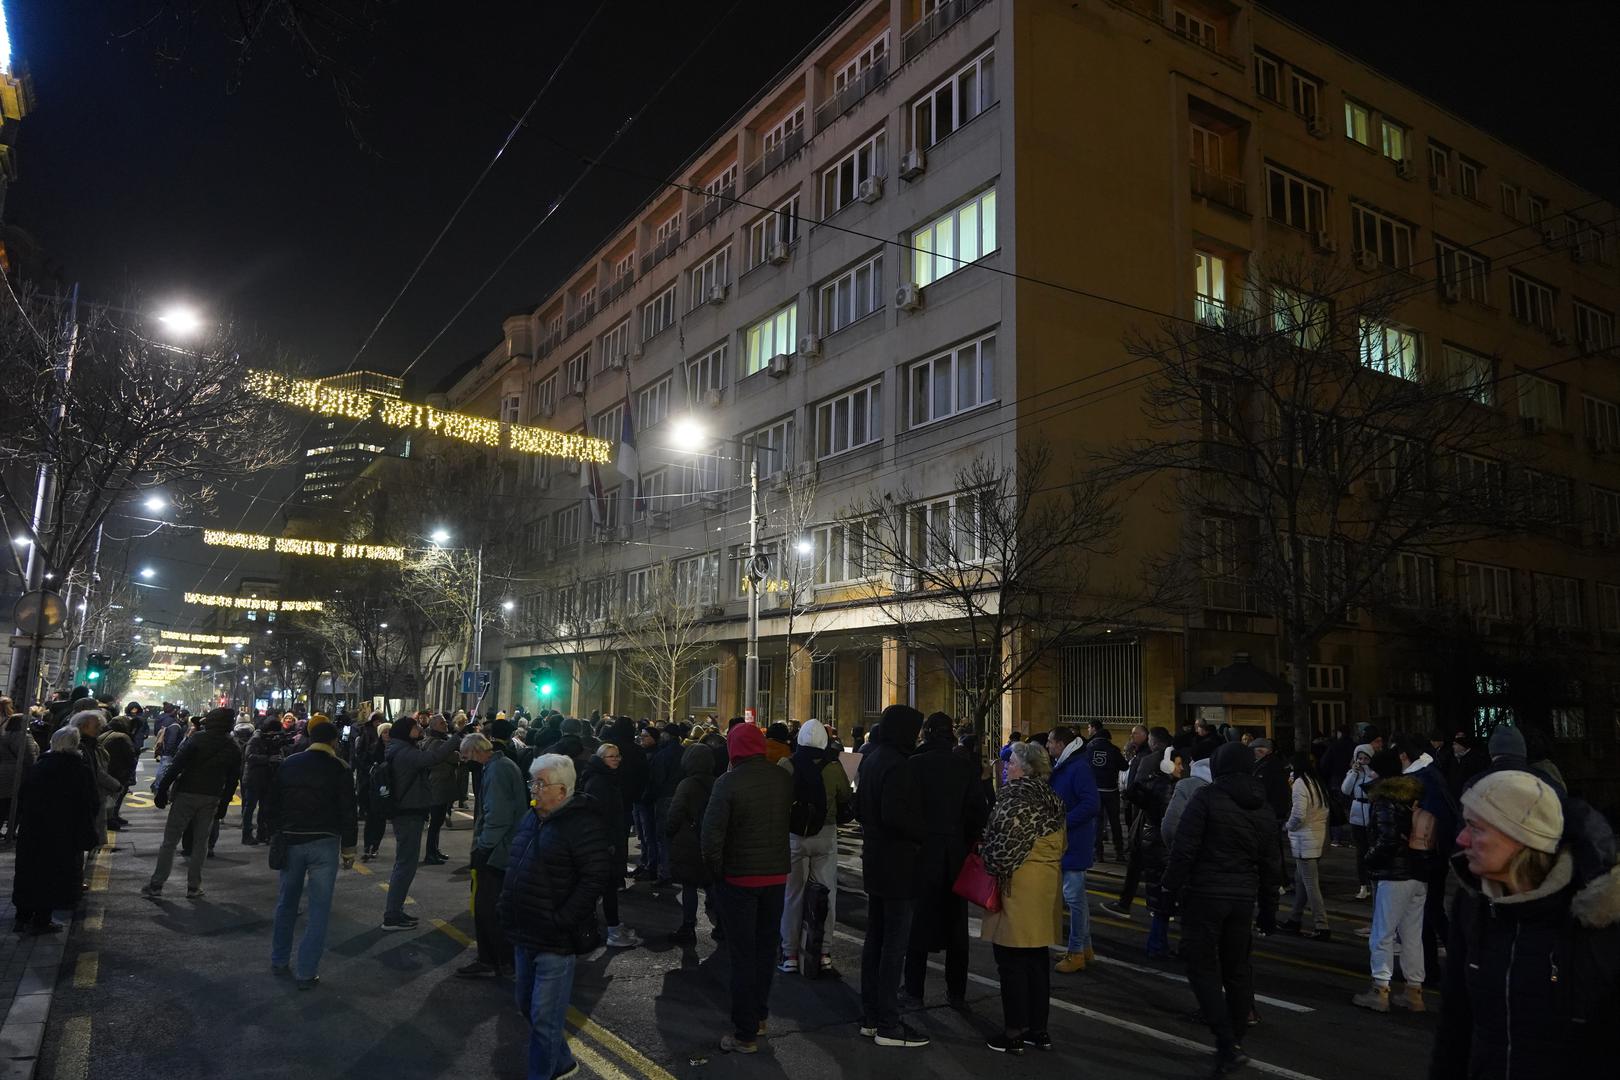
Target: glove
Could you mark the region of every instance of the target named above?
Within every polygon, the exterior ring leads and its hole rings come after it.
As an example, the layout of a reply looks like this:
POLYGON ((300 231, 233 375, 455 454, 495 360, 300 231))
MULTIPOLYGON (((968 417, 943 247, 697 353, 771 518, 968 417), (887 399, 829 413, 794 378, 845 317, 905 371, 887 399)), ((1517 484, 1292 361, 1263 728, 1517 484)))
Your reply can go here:
POLYGON ((479 870, 483 869, 487 866, 492 850, 488 848, 476 848, 471 851, 469 859, 471 867, 475 870, 479 870))
POLYGON ((168 806, 168 801, 166 793, 157 793, 154 797, 154 807, 160 810, 164 809, 168 806))

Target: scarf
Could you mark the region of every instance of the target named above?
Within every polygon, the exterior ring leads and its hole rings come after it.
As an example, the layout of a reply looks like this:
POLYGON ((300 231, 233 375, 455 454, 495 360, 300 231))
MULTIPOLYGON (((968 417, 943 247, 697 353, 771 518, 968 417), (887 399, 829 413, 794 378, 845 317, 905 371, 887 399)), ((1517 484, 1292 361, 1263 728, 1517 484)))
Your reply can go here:
POLYGON ((1012 875, 1025 861, 1038 839, 1065 827, 1066 811, 1062 800, 1046 781, 1028 776, 1005 784, 992 808, 980 848, 980 856, 986 871, 996 877, 1003 895, 1010 895, 1012 875))

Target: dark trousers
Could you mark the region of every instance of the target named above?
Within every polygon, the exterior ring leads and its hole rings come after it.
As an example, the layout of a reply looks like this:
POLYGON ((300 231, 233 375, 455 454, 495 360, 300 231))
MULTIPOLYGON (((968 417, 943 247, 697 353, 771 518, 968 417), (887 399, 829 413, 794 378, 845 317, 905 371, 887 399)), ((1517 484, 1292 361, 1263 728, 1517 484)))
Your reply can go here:
POLYGON ((440 853, 439 840, 441 830, 446 820, 450 808, 449 804, 433 806, 430 811, 427 840, 427 854, 434 857, 440 853))
POLYGON ((711 926, 718 925, 714 892, 711 887, 683 884, 681 897, 682 909, 682 926, 695 928, 700 894, 703 900, 705 912, 708 916, 711 926))
POLYGON ((1133 827, 1131 844, 1127 857, 1124 878, 1119 899, 1120 904, 1128 908, 1134 900, 1141 876, 1142 864, 1140 849, 1140 829, 1133 827))
POLYGON ((602 897, 602 908, 605 926, 614 927, 620 925, 619 912, 618 894, 620 887, 620 878, 615 877, 610 879, 608 886, 602 897))
POLYGON ((364 852, 376 852, 385 835, 387 823, 387 819, 380 813, 372 812, 367 815, 364 832, 364 852))
POLYGON ((1369 880, 1365 866, 1365 858, 1369 845, 1369 832, 1368 827, 1360 825, 1351 825, 1352 838, 1356 856, 1356 867, 1358 884, 1362 886, 1369 886, 1369 880))
POLYGON ((1449 922, 1446 910, 1446 885, 1449 863, 1445 861, 1438 861, 1438 867, 1431 871, 1425 902, 1422 944, 1424 954, 1426 982, 1431 985, 1438 985, 1441 979, 1441 968, 1437 948, 1447 940, 1449 933, 1449 922))
POLYGON ((1048 1026, 1051 964, 1046 947, 1014 948, 993 944, 993 953, 998 970, 1006 1033, 1045 1033, 1048 1026))
POLYGON ((1104 837, 1103 821, 1105 818, 1110 829, 1115 852, 1116 860, 1121 858, 1124 848, 1121 821, 1120 793, 1116 790, 1100 790, 1101 804, 1097 824, 1094 857, 1100 861, 1103 855, 1104 837))
POLYGON ((502 970, 510 970, 514 964, 513 951, 503 932, 497 915, 496 904, 504 882, 504 870, 486 866, 473 872, 473 915, 478 960, 502 970))
POLYGON ((1218 1049, 1228 1050, 1239 1042, 1238 1034, 1245 1030, 1253 1002, 1253 974, 1250 953, 1254 901, 1196 897, 1184 908, 1181 943, 1189 980, 1204 1019, 1217 1039, 1218 1049))
MULTIPOLYGON (((967 986, 969 941, 965 903, 953 895, 945 902, 946 910, 943 916, 946 922, 945 957, 945 984, 948 998, 953 1000, 965 997, 967 986)), ((908 994, 919 999, 923 997, 929 951, 912 946, 907 949, 905 958, 903 984, 908 994)))
POLYGON ((884 1035, 895 1035, 900 1028, 898 997, 916 904, 914 899, 869 897, 867 905, 867 929, 862 951, 861 969, 862 1027, 876 1027, 884 1035))
POLYGON ((256 836, 261 841, 267 838, 262 807, 264 794, 261 783, 244 781, 241 787, 242 836, 244 843, 255 836, 254 814, 257 808, 259 815, 256 836))
POLYGON ((750 1043, 757 1038, 759 1024, 767 1018, 769 993, 776 962, 780 923, 785 893, 785 885, 749 888, 722 882, 714 887, 730 960, 731 1014, 735 1037, 750 1043))

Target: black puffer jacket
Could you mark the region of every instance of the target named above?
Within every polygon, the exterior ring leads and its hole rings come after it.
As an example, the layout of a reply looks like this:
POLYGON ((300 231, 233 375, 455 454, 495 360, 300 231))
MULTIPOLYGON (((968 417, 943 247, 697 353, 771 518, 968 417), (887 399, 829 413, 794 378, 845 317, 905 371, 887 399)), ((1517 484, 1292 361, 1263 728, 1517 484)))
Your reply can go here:
POLYGON ((589 796, 578 793, 543 819, 532 809, 524 818, 513 838, 503 888, 496 907, 503 930, 514 944, 545 952, 570 955, 592 951, 601 940, 595 916, 596 903, 610 885, 612 855, 600 813, 589 796))
POLYGON ((1262 784, 1266 802, 1275 817, 1279 827, 1288 820, 1292 812, 1292 791, 1287 768, 1281 756, 1274 752, 1270 752, 1257 762, 1254 769, 1254 775, 1262 784))
POLYGON ((452 756, 456 745, 446 737, 430 733, 414 741, 397 737, 391 738, 385 752, 385 758, 391 769, 396 812, 424 813, 436 804, 431 780, 432 768, 452 756))
POLYGON ((648 760, 648 779, 644 795, 644 801, 655 803, 672 798, 681 778, 682 747, 671 735, 661 735, 659 743, 648 760))
POLYGON ((863 756, 857 772, 856 813, 863 832, 863 887, 869 896, 912 900, 919 895, 919 859, 927 831, 916 772, 907 767, 921 726, 922 714, 906 706, 891 706, 883 713, 878 733, 879 742, 863 756))
POLYGON ((1371 800, 1368 845, 1364 865, 1370 879, 1396 881, 1419 879, 1428 880, 1429 855, 1411 849, 1408 844, 1412 826, 1412 807, 1424 797, 1424 783, 1414 775, 1397 775, 1376 782, 1367 788, 1371 800))
POLYGON ((294 843, 326 836, 338 837, 342 851, 352 851, 356 846, 357 820, 353 779, 349 767, 331 751, 312 749, 287 757, 278 770, 270 788, 265 812, 268 831, 284 833, 294 843))
POLYGON ((186 739, 155 791, 159 800, 166 803, 171 791, 189 794, 216 795, 222 800, 218 815, 223 817, 241 774, 242 764, 241 753, 226 729, 205 729, 186 739))
POLYGON ((715 782, 702 822, 700 841, 704 865, 714 879, 784 875, 790 871, 789 820, 793 794, 793 778, 787 771, 771 765, 762 753, 732 759, 730 769, 715 782))
POLYGON ((1168 858, 1168 850, 1161 831, 1161 824, 1172 794, 1173 784, 1171 777, 1161 772, 1158 763, 1163 757, 1161 751, 1152 753, 1152 760, 1144 765, 1136 781, 1127 788, 1126 799, 1142 810, 1133 827, 1133 840, 1141 868, 1141 879, 1145 886, 1145 897, 1151 911, 1160 912, 1165 911, 1161 885, 1168 858))
POLYGON ((965 915, 965 901, 951 890, 971 845, 981 837, 989 811, 982 797, 977 764, 953 752, 953 741, 948 735, 926 744, 909 758, 906 765, 921 798, 921 812, 925 835, 918 858, 919 895, 910 938, 910 948, 929 951, 945 948, 952 926, 965 915))
POLYGON ((623 765, 612 769, 600 757, 590 756, 580 770, 577 789, 592 798, 610 842, 610 849, 616 857, 617 874, 610 873, 616 887, 622 886, 623 868, 628 864, 628 836, 625 825, 623 796, 620 787, 623 765))
POLYGON ((686 748, 681 758, 685 775, 678 785, 667 816, 663 823, 665 836, 670 847, 671 878, 677 883, 704 886, 712 883, 712 879, 704 863, 701 842, 701 828, 715 783, 713 751, 708 745, 698 744, 686 748))
POLYGON ((1261 783, 1251 775, 1252 753, 1238 742, 1221 745, 1212 761, 1213 781, 1196 792, 1187 805, 1176 830, 1161 883, 1165 898, 1185 908, 1184 893, 1197 897, 1260 901, 1263 926, 1274 918, 1278 888, 1282 881, 1281 833, 1265 800, 1261 783))
POLYGON ((1567 825, 1563 848, 1547 879, 1537 890, 1511 897, 1490 898, 1468 871, 1462 852, 1451 861, 1461 881, 1452 903, 1442 1009, 1429 1072, 1430 1080, 1561 1080, 1599 1076, 1614 1069, 1613 1029, 1620 1012, 1620 866, 1614 866, 1613 836, 1598 818, 1599 857, 1593 858, 1592 836, 1567 825))

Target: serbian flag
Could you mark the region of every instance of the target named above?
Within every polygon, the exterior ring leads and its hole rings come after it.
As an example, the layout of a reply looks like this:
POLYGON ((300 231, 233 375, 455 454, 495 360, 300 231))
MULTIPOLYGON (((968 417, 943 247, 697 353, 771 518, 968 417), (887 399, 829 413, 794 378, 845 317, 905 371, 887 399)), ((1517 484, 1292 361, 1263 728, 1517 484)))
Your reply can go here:
POLYGON ((581 484, 589 509, 593 531, 600 531, 606 522, 606 496, 599 464, 595 462, 587 462, 580 470, 581 484))
POLYGON ((644 513, 646 509, 646 500, 642 494, 638 451, 636 446, 629 377, 627 372, 625 398, 622 413, 621 430, 615 466, 618 472, 629 482, 635 508, 638 513, 644 513))

